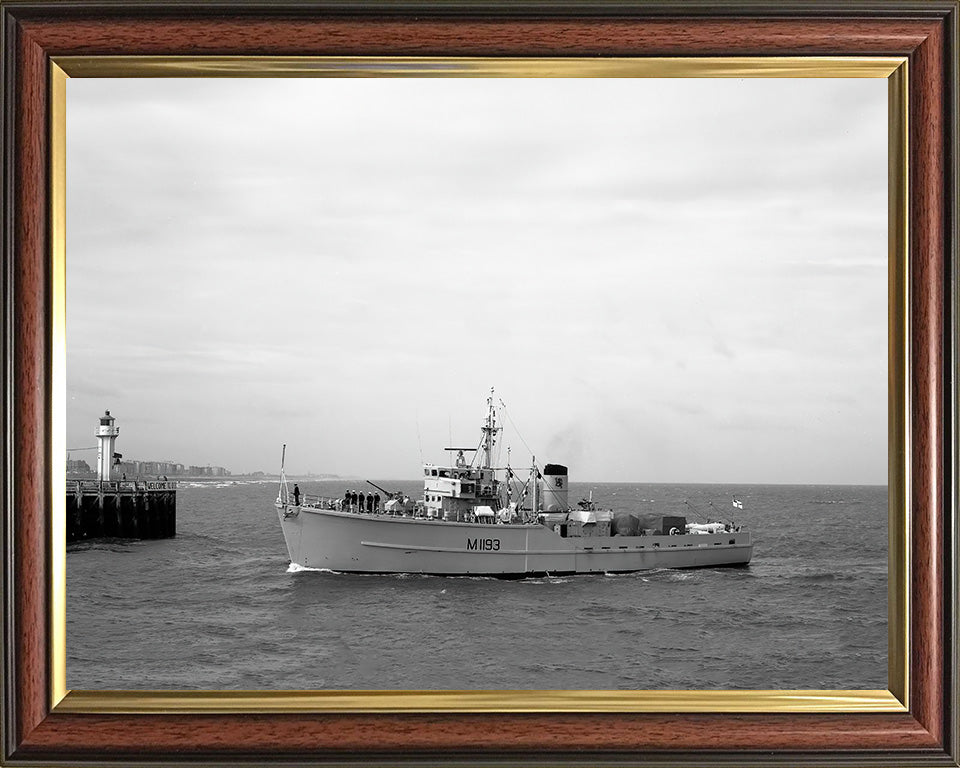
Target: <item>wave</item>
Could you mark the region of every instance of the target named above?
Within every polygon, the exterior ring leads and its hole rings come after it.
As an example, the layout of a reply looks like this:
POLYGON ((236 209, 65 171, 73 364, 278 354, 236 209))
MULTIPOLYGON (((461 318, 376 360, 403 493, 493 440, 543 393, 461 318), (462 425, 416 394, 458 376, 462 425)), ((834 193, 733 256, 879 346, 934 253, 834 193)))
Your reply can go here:
POLYGON ((341 575, 341 572, 326 568, 313 568, 304 566, 291 562, 286 572, 288 573, 311 572, 317 572, 341 575))
POLYGON ((219 489, 226 488, 232 488, 240 486, 263 485, 267 484, 272 485, 276 484, 276 480, 227 480, 223 479, 213 480, 178 480, 174 478, 177 482, 178 489, 215 488, 219 489))
POLYGON ((105 551, 117 553, 130 553, 142 540, 113 538, 100 538, 92 540, 73 542, 67 545, 66 552, 96 551, 105 551))

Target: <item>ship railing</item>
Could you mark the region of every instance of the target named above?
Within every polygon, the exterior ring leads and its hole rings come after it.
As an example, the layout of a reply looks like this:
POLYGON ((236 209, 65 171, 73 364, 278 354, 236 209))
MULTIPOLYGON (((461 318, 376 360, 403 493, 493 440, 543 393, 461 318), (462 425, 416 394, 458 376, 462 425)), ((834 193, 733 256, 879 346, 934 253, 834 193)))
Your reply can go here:
MULTIPOLYGON (((428 509, 420 500, 406 508, 401 510, 387 510, 381 501, 379 505, 371 507, 365 498, 364 504, 346 502, 342 497, 334 498, 310 494, 305 494, 300 497, 300 506, 318 509, 347 512, 355 514, 372 514, 405 517, 427 518, 428 509)), ((442 516, 437 516, 437 520, 443 520, 442 516)))
POLYGON ((363 505, 356 503, 346 503, 342 497, 338 498, 327 497, 318 495, 305 494, 301 498, 301 506, 305 506, 318 509, 340 511, 356 513, 382 513, 382 506, 375 509, 369 506, 365 499, 363 505))
POLYGON ((339 509, 338 503, 342 500, 316 495, 311 495, 307 494, 302 497, 301 506, 305 506, 322 509, 339 509))

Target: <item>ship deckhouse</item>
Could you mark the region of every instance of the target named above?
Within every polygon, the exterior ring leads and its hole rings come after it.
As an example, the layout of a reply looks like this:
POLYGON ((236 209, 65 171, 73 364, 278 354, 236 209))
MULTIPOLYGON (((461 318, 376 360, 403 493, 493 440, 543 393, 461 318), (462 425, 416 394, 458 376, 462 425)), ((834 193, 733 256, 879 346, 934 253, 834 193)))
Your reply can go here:
POLYGON ((424 464, 424 506, 427 516, 449 520, 462 520, 469 515, 479 518, 493 517, 501 507, 500 490, 495 469, 492 465, 496 436, 500 429, 496 422, 496 412, 493 401, 493 389, 487 401, 488 411, 482 429, 483 436, 479 448, 445 448, 449 454, 457 453, 452 466, 424 464), (473 454, 473 461, 467 462, 466 454, 473 454))
MULTIPOLYGON (((493 512, 500 508, 499 491, 499 483, 495 477, 495 469, 487 467, 472 467, 458 461, 454 466, 444 466, 432 464, 424 464, 424 506, 428 517, 445 517, 449 519, 457 519, 456 513, 464 514, 473 511, 475 507, 489 506, 493 512)), ((458 458, 463 456, 463 449, 458 449, 458 458)))

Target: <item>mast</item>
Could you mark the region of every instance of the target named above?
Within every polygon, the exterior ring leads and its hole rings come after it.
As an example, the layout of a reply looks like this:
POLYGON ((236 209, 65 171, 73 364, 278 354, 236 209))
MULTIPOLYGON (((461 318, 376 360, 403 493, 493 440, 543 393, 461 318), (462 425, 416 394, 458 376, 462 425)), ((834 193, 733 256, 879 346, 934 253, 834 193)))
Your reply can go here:
POLYGON ((283 443, 282 451, 280 481, 280 485, 278 491, 277 503, 285 506, 288 502, 289 495, 285 473, 285 451, 286 445, 283 443))
POLYGON ((532 456, 532 462, 531 477, 533 494, 532 503, 532 509, 534 520, 536 517, 539 512, 539 500, 538 471, 535 456, 532 456))
POLYGON ((483 436, 484 468, 489 469, 493 467, 493 449, 495 442, 495 436, 499 429, 496 425, 496 413, 493 400, 494 390, 492 387, 488 399, 488 413, 484 424, 482 428, 483 436))
POLYGON ((512 501, 512 492, 513 486, 512 479, 513 475, 511 463, 511 448, 509 445, 507 449, 506 476, 507 498, 506 506, 509 508, 512 501))

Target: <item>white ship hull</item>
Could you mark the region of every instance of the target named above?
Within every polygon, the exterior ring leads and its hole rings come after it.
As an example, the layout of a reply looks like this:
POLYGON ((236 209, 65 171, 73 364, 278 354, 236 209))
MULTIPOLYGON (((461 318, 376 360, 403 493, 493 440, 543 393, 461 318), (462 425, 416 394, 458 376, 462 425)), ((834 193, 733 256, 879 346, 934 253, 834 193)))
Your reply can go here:
POLYGON ((547 574, 577 574, 638 571, 662 568, 691 568, 747 565, 753 552, 749 531, 739 531, 710 534, 685 534, 669 536, 587 536, 566 538, 542 524, 465 523, 374 514, 363 514, 310 507, 278 504, 276 506, 291 563, 307 568, 360 573, 396 573, 517 577, 547 574))

